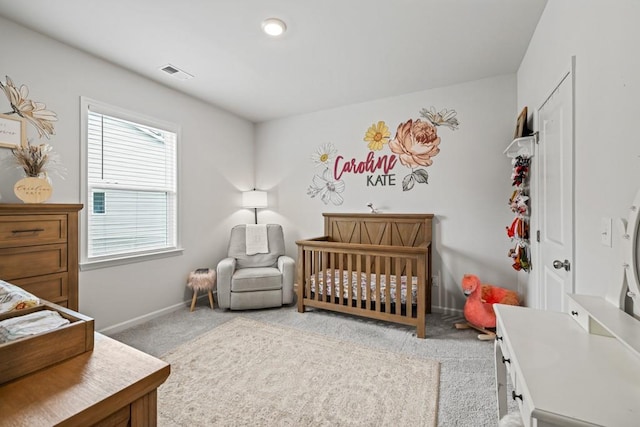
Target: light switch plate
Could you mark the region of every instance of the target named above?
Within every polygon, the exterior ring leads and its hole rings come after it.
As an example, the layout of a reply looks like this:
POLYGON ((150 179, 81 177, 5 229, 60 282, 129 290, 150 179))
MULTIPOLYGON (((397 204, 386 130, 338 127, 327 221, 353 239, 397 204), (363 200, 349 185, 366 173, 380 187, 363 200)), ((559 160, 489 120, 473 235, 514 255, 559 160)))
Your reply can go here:
POLYGON ((612 247, 612 235, 611 237, 612 229, 612 218, 601 218, 601 225, 600 229, 601 235, 601 242, 603 246, 612 247))

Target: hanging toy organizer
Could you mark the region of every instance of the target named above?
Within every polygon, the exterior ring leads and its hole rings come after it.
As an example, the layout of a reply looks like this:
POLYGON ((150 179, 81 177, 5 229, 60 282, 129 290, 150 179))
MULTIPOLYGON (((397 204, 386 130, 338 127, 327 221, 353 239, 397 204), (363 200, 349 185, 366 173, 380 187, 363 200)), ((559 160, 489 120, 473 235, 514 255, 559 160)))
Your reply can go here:
POLYGON ((514 247, 508 251, 508 255, 513 261, 512 267, 516 270, 529 272, 531 267, 529 225, 530 221, 529 175, 531 160, 533 153, 533 145, 535 141, 535 135, 515 139, 507 148, 504 153, 513 159, 512 164, 513 169, 511 178, 514 189, 508 204, 515 216, 511 224, 506 227, 507 236, 514 242, 514 247))

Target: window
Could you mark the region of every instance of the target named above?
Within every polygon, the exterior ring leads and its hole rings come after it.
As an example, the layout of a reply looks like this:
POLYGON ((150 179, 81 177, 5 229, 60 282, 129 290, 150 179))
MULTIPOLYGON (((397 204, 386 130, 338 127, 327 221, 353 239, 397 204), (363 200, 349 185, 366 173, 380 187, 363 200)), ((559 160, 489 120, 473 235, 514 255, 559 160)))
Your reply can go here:
POLYGON ((82 199, 89 202, 84 211, 83 267, 93 264, 111 263, 115 260, 125 260, 129 262, 136 257, 163 254, 178 250, 177 209, 177 126, 138 116, 83 98, 82 103, 84 143, 84 166, 85 184, 82 199))
POLYGON ((103 192, 96 191, 92 192, 93 209, 92 210, 93 214, 105 214, 105 193, 103 192))

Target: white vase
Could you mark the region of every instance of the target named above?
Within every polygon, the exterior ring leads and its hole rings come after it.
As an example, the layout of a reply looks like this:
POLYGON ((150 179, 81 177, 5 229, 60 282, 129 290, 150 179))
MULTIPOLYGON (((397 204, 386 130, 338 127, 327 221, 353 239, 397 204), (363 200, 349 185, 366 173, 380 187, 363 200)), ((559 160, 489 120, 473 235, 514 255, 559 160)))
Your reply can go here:
POLYGON ((52 193, 52 186, 46 178, 32 177, 26 177, 18 181, 14 186, 14 192, 19 199, 26 203, 43 203, 51 197, 52 193))

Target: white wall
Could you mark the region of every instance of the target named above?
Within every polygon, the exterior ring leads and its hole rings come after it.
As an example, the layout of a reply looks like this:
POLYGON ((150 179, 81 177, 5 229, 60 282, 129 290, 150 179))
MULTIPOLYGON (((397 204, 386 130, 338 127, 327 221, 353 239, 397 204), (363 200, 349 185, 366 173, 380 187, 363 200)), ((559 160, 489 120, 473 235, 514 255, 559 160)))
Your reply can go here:
MULTIPOLYGON (((465 299, 460 289, 460 281, 464 273, 474 273, 484 281, 516 289, 516 274, 507 255, 510 245, 505 229, 513 217, 507 205, 512 190, 510 186, 511 163, 502 153, 512 138, 517 114, 515 75, 506 75, 468 83, 262 123, 256 126, 257 188, 269 190, 270 208, 259 213, 259 222, 278 222, 284 225, 288 254, 296 256, 295 240, 321 235, 323 231, 323 212, 367 212, 366 203, 371 202, 386 213, 435 213, 433 265, 435 274, 440 273, 442 285, 434 290, 434 309, 462 309, 465 299), (429 184, 419 184, 412 190, 403 193, 400 184, 408 169, 399 164, 394 169, 397 186, 367 187, 363 175, 345 175, 344 205, 325 205, 317 198, 312 199, 305 193, 316 170, 309 156, 323 143, 331 142, 345 158, 363 159, 368 151, 363 138, 366 130, 374 122, 385 120, 394 138, 398 124, 410 118, 418 119, 420 109, 432 106, 457 110, 460 126, 456 132, 439 126, 438 133, 441 137, 440 151, 429 170, 429 184)), ((391 154, 386 147, 384 153, 391 154)))
MULTIPOLYGON (((240 190, 252 189, 254 178, 253 151, 254 127, 252 123, 82 52, 57 42, 0 17, 0 38, 3 42, 0 70, 16 83, 28 85, 31 99, 46 103, 47 107, 57 113, 56 133, 50 141, 67 170, 66 180, 53 177, 54 193, 49 203, 78 203, 80 199, 80 96, 84 96, 148 116, 181 125, 181 139, 179 143, 181 172, 180 179, 180 217, 184 254, 180 256, 80 273, 80 311, 96 319, 96 328, 101 329, 172 306, 191 298, 184 286, 188 272, 197 267, 214 266, 225 255, 230 227, 237 223, 252 221, 252 213, 240 209, 240 190)), ((3 159, 0 175, 0 191, 3 203, 18 202, 12 191, 13 185, 21 176, 3 159)), ((0 98, 0 112, 10 111, 9 105, 2 94, 0 98)), ((0 149, 0 157, 6 157, 10 151, 0 149)), ((29 128, 29 136, 38 136, 29 128)))
POLYGON ((586 0, 578 2, 570 0, 554 0, 548 2, 517 75, 518 107, 529 105, 530 111, 538 108, 557 83, 563 72, 568 71, 571 56, 576 55, 575 116, 575 257, 573 264, 575 273, 575 290, 579 293, 603 295, 610 281, 618 281, 621 259, 615 221, 620 217, 627 218, 628 209, 640 184, 640 144, 636 127, 640 113, 640 57, 637 53, 640 39, 640 2, 633 0, 616 0, 612 1, 586 0), (613 249, 600 244, 600 222, 602 217, 614 219, 613 249))

